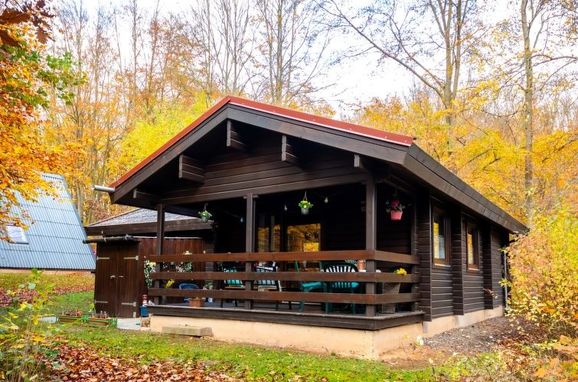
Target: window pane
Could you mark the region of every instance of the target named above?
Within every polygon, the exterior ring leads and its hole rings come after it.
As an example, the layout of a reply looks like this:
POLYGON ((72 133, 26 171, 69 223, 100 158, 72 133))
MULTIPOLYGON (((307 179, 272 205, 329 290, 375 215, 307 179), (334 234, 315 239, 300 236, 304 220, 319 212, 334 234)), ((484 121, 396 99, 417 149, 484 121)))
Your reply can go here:
POLYGON ((445 245, 444 226, 443 221, 433 221, 433 252, 434 259, 446 261, 445 245))
POLYGON ((470 231, 467 234, 467 254, 468 264, 472 265, 475 264, 474 245, 473 235, 470 231))
POLYGON ((6 229, 6 233, 11 243, 20 244, 28 244, 28 240, 22 227, 14 226, 10 226, 10 225, 5 227, 6 229))

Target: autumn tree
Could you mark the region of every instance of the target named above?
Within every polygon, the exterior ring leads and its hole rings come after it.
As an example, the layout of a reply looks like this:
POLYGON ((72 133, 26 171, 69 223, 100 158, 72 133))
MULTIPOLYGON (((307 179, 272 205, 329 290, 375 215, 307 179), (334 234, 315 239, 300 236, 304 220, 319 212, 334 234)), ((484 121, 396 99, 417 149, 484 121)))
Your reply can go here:
POLYGON ((49 92, 53 89, 55 95, 66 102, 71 100, 68 87, 73 80, 71 73, 71 61, 69 56, 57 57, 46 54, 45 43, 49 30, 51 14, 47 12, 43 2, 19 2, 7 1, 0 6, 0 94, 1 103, 0 114, 0 226, 26 223, 10 212, 18 209, 19 203, 18 195, 27 200, 33 200, 42 192, 50 191, 50 184, 42 179, 41 173, 46 172, 62 173, 67 171, 61 158, 67 144, 53 146, 45 145, 46 128, 45 111, 49 104, 49 92))
POLYGON ((324 10, 334 17, 333 27, 348 32, 361 39, 361 44, 354 46, 348 54, 356 56, 370 52, 377 53, 379 62, 392 62, 406 70, 425 87, 433 92, 440 102, 447 130, 446 149, 451 155, 456 138, 454 127, 461 106, 458 101, 461 91, 465 86, 462 74, 465 62, 479 36, 478 9, 474 0, 417 0, 409 2, 387 1, 376 3, 360 9, 348 8, 341 2, 334 0, 328 0, 321 3, 324 10))
POLYGON ((312 96, 320 90, 320 86, 314 84, 314 79, 321 74, 323 65, 328 64, 325 60, 325 53, 328 43, 328 32, 321 21, 324 16, 320 9, 315 3, 298 0, 257 0, 257 6, 258 24, 256 30, 259 41, 259 55, 258 59, 261 79, 260 88, 257 93, 257 97, 271 103, 288 106, 298 107, 311 101, 312 96))

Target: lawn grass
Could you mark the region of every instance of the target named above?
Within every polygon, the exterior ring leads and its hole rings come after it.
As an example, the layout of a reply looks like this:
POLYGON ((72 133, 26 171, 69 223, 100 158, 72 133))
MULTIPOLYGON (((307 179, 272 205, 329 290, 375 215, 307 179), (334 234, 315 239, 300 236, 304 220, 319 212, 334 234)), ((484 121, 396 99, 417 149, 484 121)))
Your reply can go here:
MULTIPOLYGON (((73 272, 69 273, 42 273, 40 277, 40 282, 44 285, 51 285, 54 294, 61 294, 75 292, 81 292, 92 291, 94 287, 94 275, 86 272, 73 272)), ((0 288, 7 290, 14 290, 18 289, 19 285, 23 284, 29 280, 32 274, 31 272, 19 272, 17 273, 0 273, 0 288)))
POLYGON ((46 315, 60 315, 66 312, 79 310, 85 313, 92 309, 93 305, 93 298, 94 294, 91 290, 90 292, 76 292, 52 296, 50 303, 46 308, 46 315))
POLYGON ((345 358, 328 355, 321 355, 248 345, 232 344, 205 339, 170 336, 144 332, 121 331, 109 328, 88 328, 69 325, 61 333, 70 343, 98 349, 103 354, 116 357, 138 358, 144 364, 156 360, 202 361, 214 369, 223 371, 230 375, 252 381, 261 380, 287 381, 294 380, 317 381, 325 380, 332 381, 423 381, 434 380, 434 373, 431 369, 419 370, 393 370, 381 362, 345 358))
MULTIPOLYGON (((70 344, 86 348, 106 356, 135 359, 145 364, 165 360, 202 362, 210 369, 222 371, 231 376, 251 381, 421 381, 460 380, 468 376, 479 376, 478 370, 491 370, 502 366, 496 354, 483 355, 462 359, 452 359, 441 366, 410 370, 393 369, 382 362, 347 358, 330 355, 322 355, 242 344, 232 344, 206 339, 170 336, 146 332, 121 331, 114 328, 95 328, 74 324, 58 325, 58 337, 70 344)), ((60 285, 60 293, 54 292, 45 314, 56 315, 75 309, 86 313, 92 306, 93 292, 89 289, 94 279, 88 275, 78 275, 69 280, 64 275, 42 275, 42 281, 60 285), (67 290, 82 290, 69 293, 61 293, 67 290)), ((11 289, 26 281, 30 274, 0 274, 0 288, 11 289)))

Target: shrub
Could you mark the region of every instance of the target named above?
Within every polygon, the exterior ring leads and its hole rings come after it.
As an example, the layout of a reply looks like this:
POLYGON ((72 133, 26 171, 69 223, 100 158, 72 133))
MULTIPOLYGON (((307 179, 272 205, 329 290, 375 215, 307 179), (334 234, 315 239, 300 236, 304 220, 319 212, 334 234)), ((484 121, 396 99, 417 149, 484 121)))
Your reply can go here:
POLYGON ((507 251, 510 259, 510 270, 512 282, 511 305, 511 312, 535 322, 552 335, 565 334, 576 336, 578 328, 578 216, 567 208, 560 208, 548 216, 536 217, 534 226, 528 234, 519 236, 507 251))
POLYGON ((34 291, 30 300, 20 299, 14 299, 9 307, 2 309, 0 316, 0 380, 13 381, 21 381, 40 380, 43 364, 40 360, 49 348, 47 339, 50 335, 52 329, 40 320, 47 305, 52 287, 47 284, 40 284, 41 273, 33 269, 32 274, 27 282, 20 285, 17 290, 8 292, 9 295, 21 296, 29 292, 34 291))

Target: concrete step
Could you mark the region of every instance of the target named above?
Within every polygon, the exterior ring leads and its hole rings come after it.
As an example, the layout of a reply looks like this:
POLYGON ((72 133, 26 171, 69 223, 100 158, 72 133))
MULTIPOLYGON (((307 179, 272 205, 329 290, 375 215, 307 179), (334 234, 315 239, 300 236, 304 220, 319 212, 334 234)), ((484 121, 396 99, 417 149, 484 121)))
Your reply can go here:
POLYGON ((170 334, 190 336, 199 337, 213 337, 212 329, 209 327, 185 326, 163 326, 161 332, 161 333, 166 334, 170 334))

